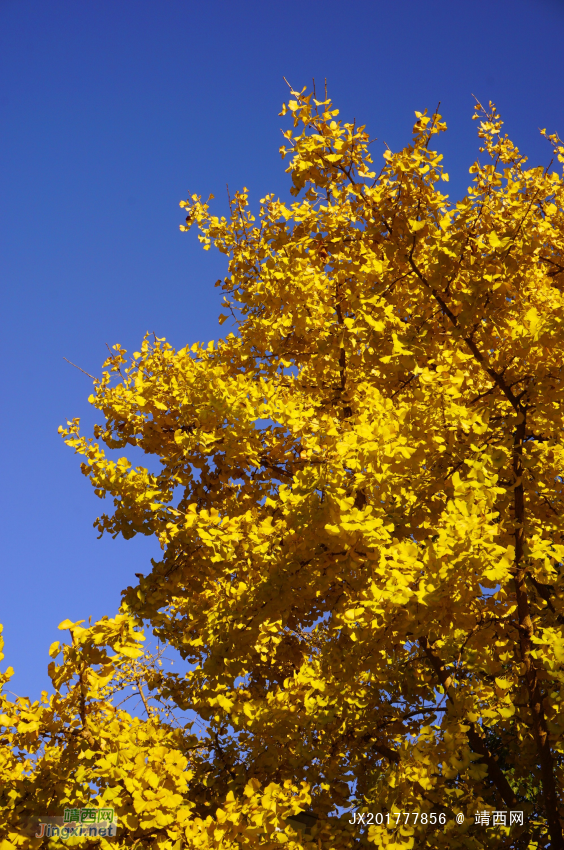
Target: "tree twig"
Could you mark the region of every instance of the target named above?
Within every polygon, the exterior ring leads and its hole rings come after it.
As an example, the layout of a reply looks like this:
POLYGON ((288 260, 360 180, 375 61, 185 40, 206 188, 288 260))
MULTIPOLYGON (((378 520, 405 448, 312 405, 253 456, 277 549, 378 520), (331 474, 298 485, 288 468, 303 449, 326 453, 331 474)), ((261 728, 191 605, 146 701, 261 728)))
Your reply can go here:
POLYGON ((64 360, 71 365, 79 370, 92 379, 96 381, 99 380, 81 368, 65 357, 63 357, 64 360))

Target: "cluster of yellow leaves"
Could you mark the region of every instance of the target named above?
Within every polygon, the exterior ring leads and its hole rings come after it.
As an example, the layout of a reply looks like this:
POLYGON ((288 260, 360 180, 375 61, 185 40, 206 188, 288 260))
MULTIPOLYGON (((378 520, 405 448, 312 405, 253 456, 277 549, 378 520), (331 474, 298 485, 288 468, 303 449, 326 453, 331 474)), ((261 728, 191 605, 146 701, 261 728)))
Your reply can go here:
MULTIPOLYGON (((286 108, 295 125, 285 133, 294 202, 289 205, 268 194, 254 217, 245 191, 235 194, 228 218, 215 216, 196 195, 181 203, 206 250, 213 245, 228 257, 222 324, 231 315, 238 331, 217 342, 175 350, 163 339, 146 339, 130 361, 117 345, 90 400, 105 418, 91 439, 81 435, 77 419, 61 430, 99 496, 113 504, 95 523, 101 533, 156 535, 164 554, 137 586, 125 589, 121 615, 86 629, 71 624, 73 641, 52 674, 57 693, 40 706, 2 703, 11 721, 17 720, 1 775, 7 776, 6 849, 22 845, 12 819, 40 805, 84 800, 94 785, 102 801, 115 801, 125 826, 121 846, 213 848, 304 846, 344 849, 367 841, 383 848, 494 848, 508 846, 507 828, 474 826, 476 810, 523 809, 528 826, 511 831, 512 846, 535 847, 550 833, 556 849, 563 788, 564 547, 563 516, 564 184, 557 172, 531 167, 502 131, 498 113, 476 108, 485 161, 475 161, 468 195, 453 205, 437 186, 449 179, 430 141, 446 128, 439 115, 417 114, 412 143, 397 154, 386 150, 382 169, 376 174, 365 127, 339 122, 332 104, 295 91, 286 108), (109 707, 116 681, 136 681, 180 711, 194 711, 207 726, 201 738, 174 727, 154 709, 143 722, 109 707), (141 653, 135 628, 146 622, 191 665, 185 676, 156 672, 150 656, 141 653), (348 824, 349 809, 374 812, 445 812, 447 825, 372 826, 360 832, 348 824), (138 447, 157 462, 152 471, 106 452, 138 447), (287 819, 309 807, 319 819, 313 832, 297 832, 287 819), (16 746, 30 752, 41 737, 43 750, 35 760, 14 755, 16 746)), ((562 142, 550 135, 558 159, 564 159, 562 142)))
MULTIPOLYGON (((113 620, 104 619, 87 629, 65 620, 59 627, 71 632, 71 643, 61 647, 57 641, 50 649, 53 657, 63 654, 62 663, 49 665, 55 693, 42 692, 41 700, 32 704, 27 698, 10 699, 0 694, 0 723, 3 747, 0 753, 0 826, 3 850, 14 848, 40 848, 48 839, 35 836, 43 816, 62 815, 63 809, 90 806, 114 809, 119 825, 117 839, 97 838, 102 847, 146 847, 179 848, 186 840, 198 846, 237 846, 236 837, 244 833, 246 843, 253 844, 252 837, 270 838, 280 845, 279 833, 286 817, 305 808, 310 800, 306 786, 268 784, 265 788, 256 778, 247 784, 243 802, 235 800, 233 792, 225 791, 224 809, 217 808, 215 794, 210 792, 209 741, 191 734, 190 725, 171 724, 162 698, 158 707, 148 705, 149 690, 156 690, 161 673, 150 654, 142 654, 138 642, 144 639, 128 616, 121 614, 113 620), (145 721, 114 705, 115 699, 133 685, 148 707, 145 721)), ((1 676, 3 685, 9 681, 13 670, 1 676)), ((52 839, 49 846, 65 846, 57 839, 52 839)))

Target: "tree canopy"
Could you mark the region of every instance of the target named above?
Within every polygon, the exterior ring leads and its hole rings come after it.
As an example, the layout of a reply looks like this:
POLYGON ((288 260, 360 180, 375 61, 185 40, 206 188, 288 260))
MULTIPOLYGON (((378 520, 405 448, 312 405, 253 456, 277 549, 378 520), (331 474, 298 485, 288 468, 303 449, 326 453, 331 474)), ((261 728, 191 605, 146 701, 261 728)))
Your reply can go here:
MULTIPOLYGON (((445 192, 448 178, 434 143, 446 127, 440 114, 417 113, 412 142, 397 154, 386 149, 382 167, 373 165, 366 127, 339 121, 337 108, 303 89, 282 109, 293 121, 282 149, 292 181, 292 203, 267 195, 253 215, 246 190, 234 194, 227 217, 212 215, 209 201, 193 195, 181 203, 205 250, 215 247, 228 258, 221 323, 234 323, 224 339, 176 350, 164 339, 147 336, 132 358, 117 344, 89 400, 104 418, 91 437, 81 435, 77 419, 61 429, 65 441, 82 457, 82 470, 108 508, 94 523, 102 534, 158 537, 163 556, 124 593, 121 611, 94 624, 64 622, 69 641, 51 646, 53 693, 34 703, 1 696, 0 849, 47 846, 47 839, 25 836, 22 826, 29 817, 91 802, 115 807, 120 825, 116 840, 96 839, 104 847, 216 850, 259 847, 351 848, 371 843, 379 848, 562 848, 564 737, 564 559, 563 520, 564 184, 559 170, 531 166, 505 134, 496 107, 475 106, 481 147, 466 197, 452 203, 445 192), (163 671, 158 656, 139 647, 146 627, 190 665, 186 676, 163 671), (127 685, 137 687, 147 710, 135 718, 114 703, 127 685), (476 823, 475 813, 523 810, 524 824, 476 823), (149 467, 133 466, 126 455, 130 446, 147 454, 149 467), (200 732, 176 717, 188 710, 201 718, 200 732), (310 811, 313 827, 305 831, 294 817, 310 811), (352 813, 373 813, 366 824, 351 824, 352 813)), ((564 164, 564 144, 545 131, 556 161, 564 164)))

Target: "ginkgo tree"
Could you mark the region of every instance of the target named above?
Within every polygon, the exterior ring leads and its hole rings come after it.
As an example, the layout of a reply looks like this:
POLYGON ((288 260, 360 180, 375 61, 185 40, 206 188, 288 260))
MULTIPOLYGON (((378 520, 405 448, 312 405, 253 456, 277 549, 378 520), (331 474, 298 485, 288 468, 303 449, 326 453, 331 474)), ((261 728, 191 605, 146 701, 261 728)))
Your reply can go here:
POLYGON ((132 358, 117 344, 89 400, 104 418, 90 439, 73 419, 62 431, 65 441, 83 458, 82 470, 108 508, 94 523, 101 533, 157 536, 163 554, 136 586, 125 589, 119 615, 92 625, 62 623, 71 639, 51 648, 54 692, 39 703, 3 698, 0 809, 1 849, 47 846, 21 832, 26 817, 91 800, 114 805, 121 821, 113 846, 169 848, 350 848, 563 848, 564 788, 563 368, 564 338, 564 143, 543 131, 555 159, 547 168, 532 167, 504 133, 496 107, 475 107, 481 148, 466 197, 454 203, 445 192, 448 178, 433 142, 446 128, 440 114, 417 113, 411 144, 374 166, 365 127, 338 121, 338 109, 302 90, 282 110, 292 119, 281 152, 292 180, 292 203, 267 195, 253 214, 246 189, 233 196, 227 218, 214 215, 208 202, 195 194, 181 203, 205 250, 215 247, 229 259, 223 282, 225 339, 175 350, 164 339, 147 337, 132 358), (140 648, 143 627, 177 650, 189 665, 185 675, 164 672, 154 655, 140 648), (139 719, 114 706, 116 694, 127 685, 139 688, 147 711, 139 719), (202 732, 174 720, 177 711, 199 715, 202 732), (129 446, 148 454, 148 468, 132 465, 126 456, 129 446), (522 823, 492 815, 523 811, 522 823), (302 829, 298 813, 308 811, 312 828, 302 829))

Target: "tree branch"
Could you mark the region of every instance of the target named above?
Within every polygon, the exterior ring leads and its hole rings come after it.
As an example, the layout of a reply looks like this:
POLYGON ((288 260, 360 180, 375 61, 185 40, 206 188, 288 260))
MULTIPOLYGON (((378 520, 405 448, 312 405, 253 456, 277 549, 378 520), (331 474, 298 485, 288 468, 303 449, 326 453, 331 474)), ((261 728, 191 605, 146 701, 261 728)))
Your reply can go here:
MULTIPOLYGON (((505 803, 509 807, 516 806, 518 802, 517 798, 503 772, 499 766, 496 759, 489 750, 485 741, 477 731, 473 723, 465 718, 465 723, 470 727, 466 733, 469 744, 474 752, 480 755, 488 770, 488 776, 497 789, 505 803)), ((429 642, 426 636, 419 638, 418 642, 431 664, 447 696, 449 702, 454 706, 454 699, 451 689, 452 679, 444 663, 429 642)))
POLYGON ((554 767, 543 704, 543 700, 538 673, 532 656, 533 646, 532 640, 534 632, 525 582, 527 570, 524 554, 524 543, 525 507, 523 477, 523 445, 526 434, 526 417, 524 412, 514 430, 513 441, 514 509, 515 533, 515 573, 514 578, 519 626, 519 636, 521 657, 528 694, 534 736, 541 770, 542 784, 542 795, 551 838, 551 846, 556 850, 564 850, 564 838, 558 812, 558 798, 554 773, 554 767))
MULTIPOLYGON (((501 390, 511 404, 516 412, 524 412, 524 408, 519 399, 514 394, 500 373, 488 365, 486 359, 472 338, 468 336, 462 336, 462 338, 480 365, 489 376, 501 390)), ((458 318, 452 311, 442 297, 421 272, 413 259, 413 254, 416 243, 416 238, 414 235, 414 242, 408 257, 410 265, 417 276, 435 299, 454 327, 459 328, 458 318)))

